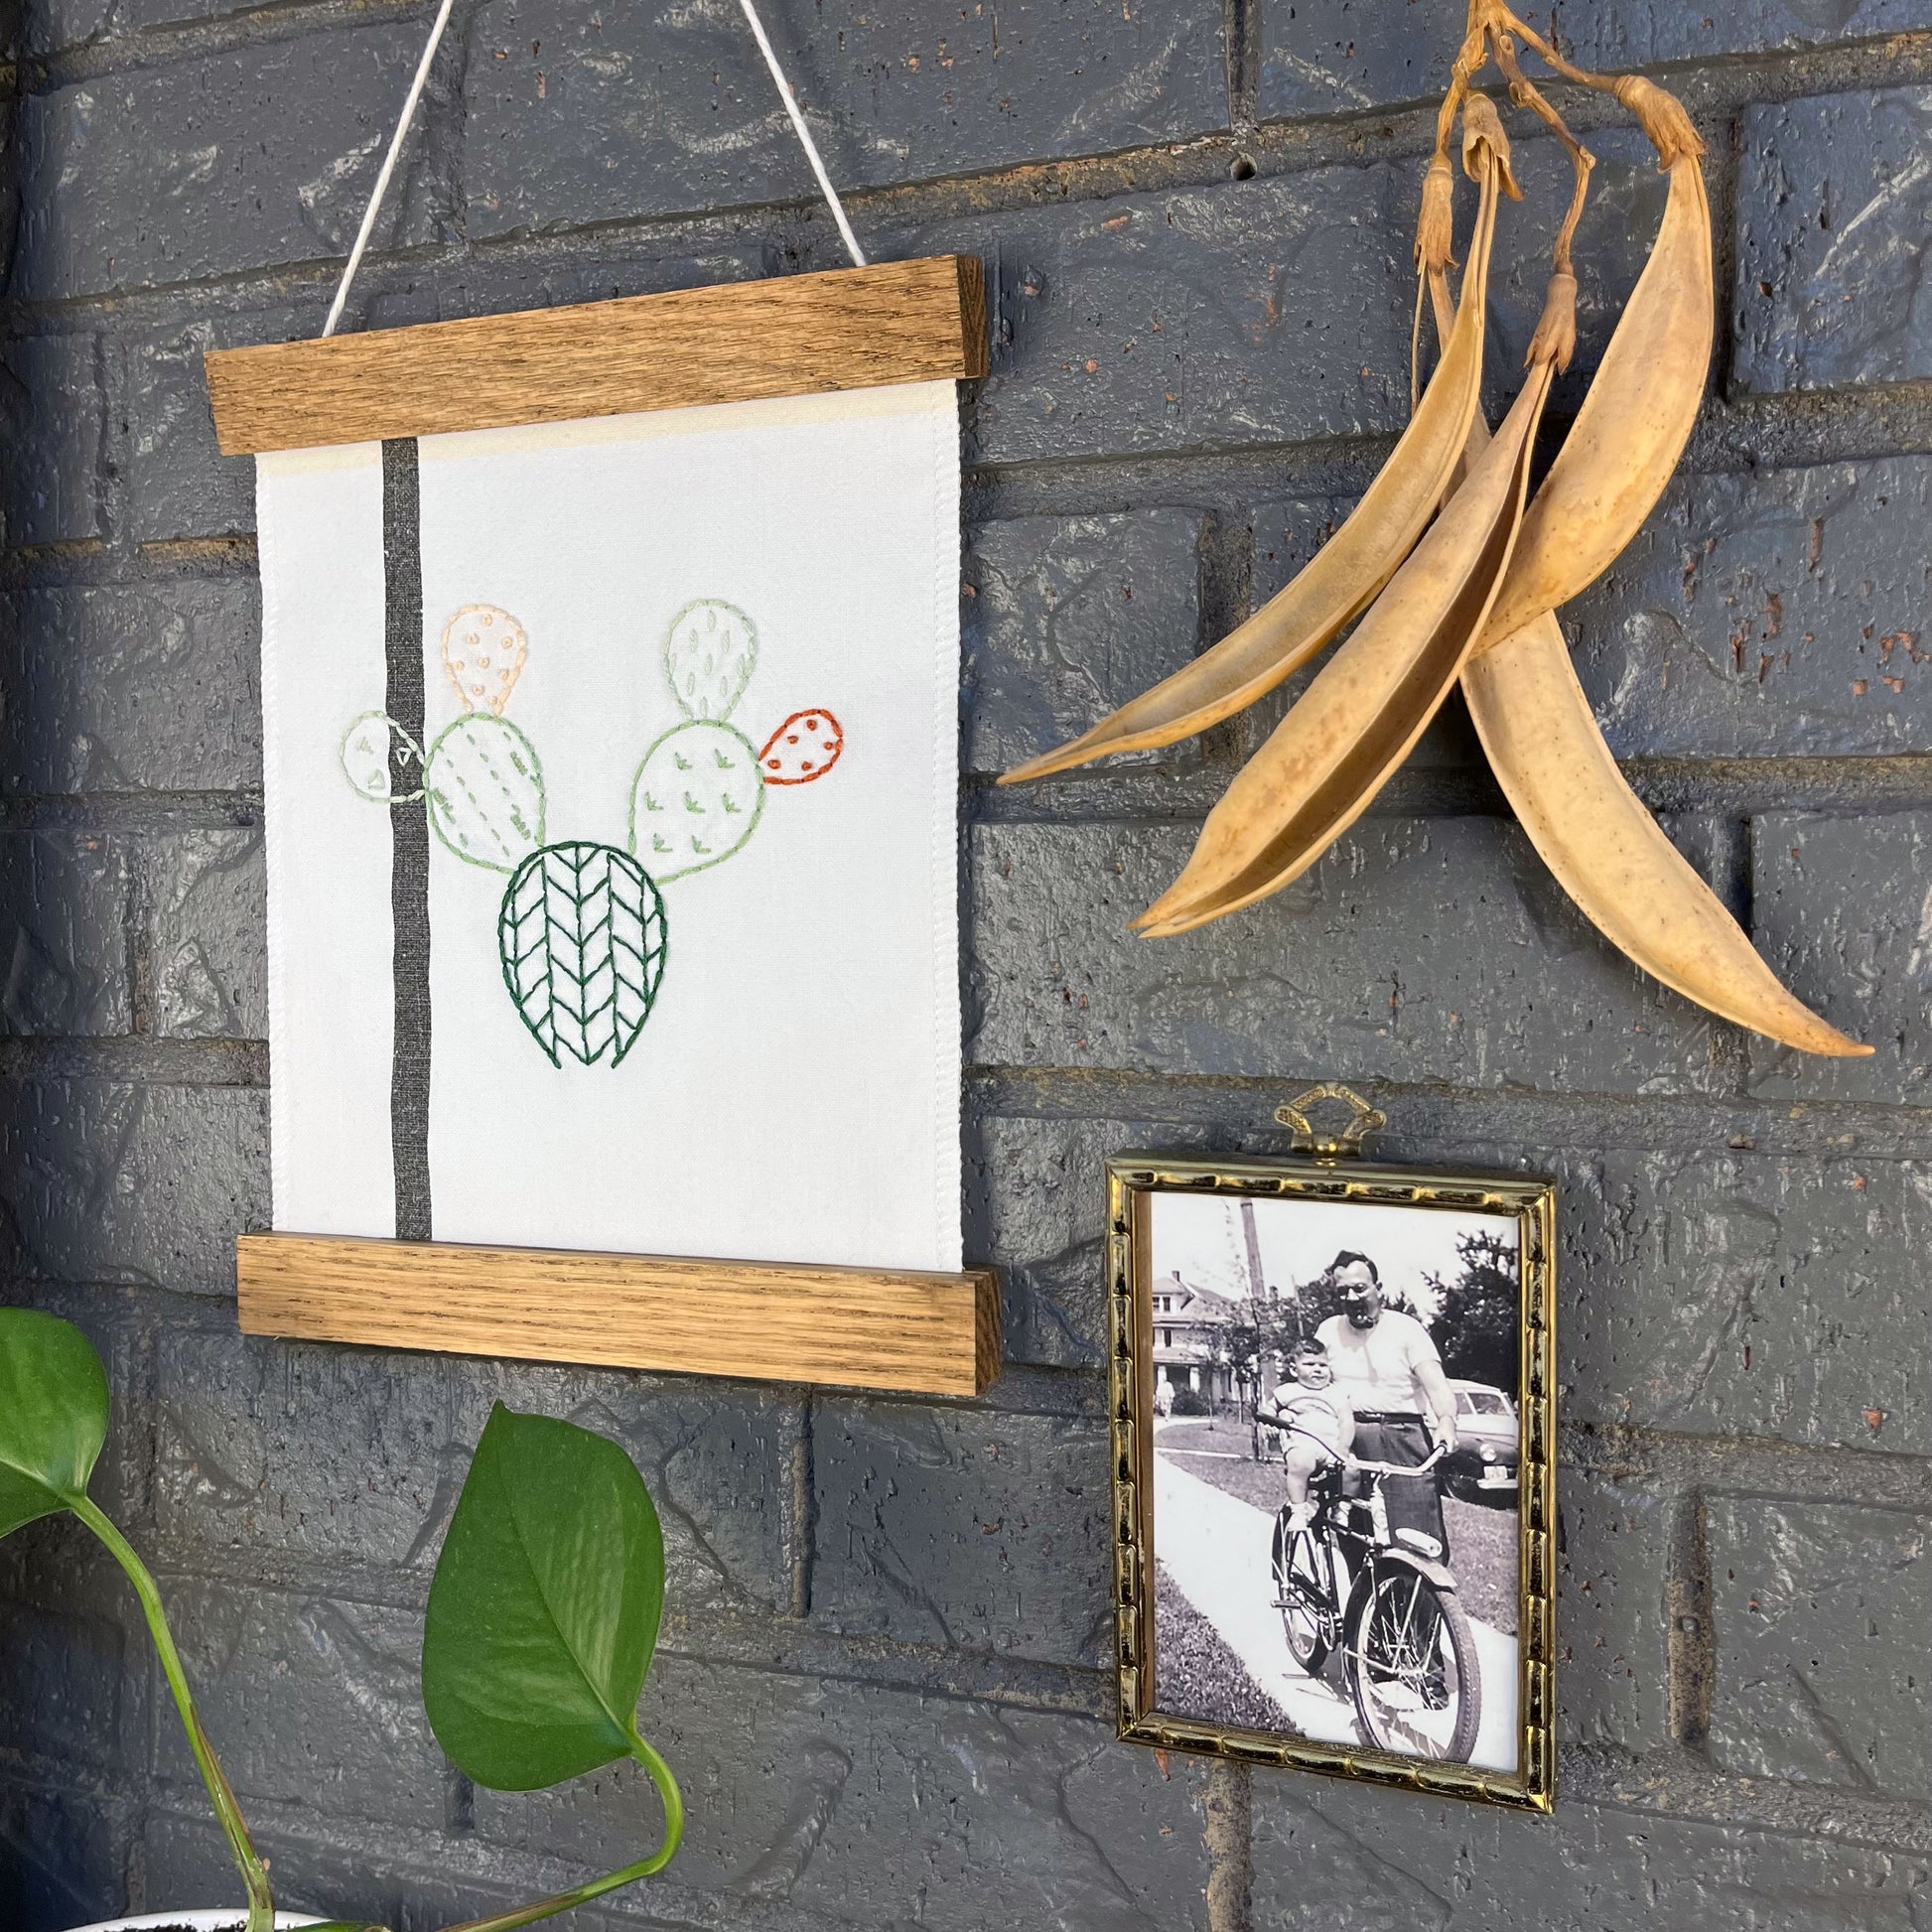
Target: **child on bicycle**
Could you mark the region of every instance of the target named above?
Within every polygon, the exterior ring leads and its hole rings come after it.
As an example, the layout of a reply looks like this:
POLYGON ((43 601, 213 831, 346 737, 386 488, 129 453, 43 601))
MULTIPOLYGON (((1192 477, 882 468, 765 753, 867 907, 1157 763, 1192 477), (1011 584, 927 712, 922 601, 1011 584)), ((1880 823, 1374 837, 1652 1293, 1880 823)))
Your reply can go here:
POLYGON ((1256 1411, 1260 1420, 1281 1426, 1285 1433, 1285 1484, 1291 1509, 1290 1529, 1306 1528, 1314 1513, 1309 1499, 1311 1476, 1324 1461, 1345 1459, 1355 1436, 1355 1417, 1347 1397, 1333 1385, 1334 1372, 1323 1343, 1310 1336, 1295 1344, 1287 1364, 1288 1377, 1256 1411))

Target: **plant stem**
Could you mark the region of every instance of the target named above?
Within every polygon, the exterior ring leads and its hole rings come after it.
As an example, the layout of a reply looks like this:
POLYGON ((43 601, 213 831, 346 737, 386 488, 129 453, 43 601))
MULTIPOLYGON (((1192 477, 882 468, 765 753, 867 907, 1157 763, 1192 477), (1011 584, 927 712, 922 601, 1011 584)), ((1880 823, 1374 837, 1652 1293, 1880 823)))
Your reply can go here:
POLYGON ((266 1866, 254 1848, 233 1793, 203 1726, 151 1573, 105 1514, 83 1494, 69 1499, 69 1507, 109 1550, 128 1577, 139 1599, 191 1746, 248 1895, 247 1932, 274 1932, 274 1907, 266 1866))
POLYGON ((646 1768, 659 1794, 665 1814, 665 1835, 659 1850, 643 1861, 509 1912, 445 1928, 445 1932, 510 1932, 591 1900, 661 1870, 668 1863, 681 1842, 684 1819, 683 1802, 675 1778, 661 1756, 632 1729, 630 1755, 646 1768))

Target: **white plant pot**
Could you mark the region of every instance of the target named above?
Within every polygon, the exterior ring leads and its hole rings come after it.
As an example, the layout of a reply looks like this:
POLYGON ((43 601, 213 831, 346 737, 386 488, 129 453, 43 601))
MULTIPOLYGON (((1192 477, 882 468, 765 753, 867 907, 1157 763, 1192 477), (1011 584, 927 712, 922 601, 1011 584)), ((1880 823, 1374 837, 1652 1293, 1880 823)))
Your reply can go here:
MULTIPOLYGON (((89 1926, 74 1928, 72 1932, 152 1932, 162 1928, 190 1928, 190 1932, 242 1932, 246 1922, 246 1908, 227 1908, 164 1911, 100 1922, 89 1926)), ((274 1920, 279 1932, 288 1932, 325 1923, 323 1919, 312 1915, 278 1911, 274 1920)))

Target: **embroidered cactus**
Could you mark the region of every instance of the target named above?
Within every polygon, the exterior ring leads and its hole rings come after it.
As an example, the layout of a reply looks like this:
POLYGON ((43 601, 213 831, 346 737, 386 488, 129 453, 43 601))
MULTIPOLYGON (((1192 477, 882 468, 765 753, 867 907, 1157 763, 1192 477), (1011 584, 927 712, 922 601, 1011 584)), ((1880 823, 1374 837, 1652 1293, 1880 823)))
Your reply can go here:
POLYGON ((443 661, 466 713, 440 733, 426 755, 392 718, 372 710, 353 720, 342 742, 339 759, 350 786, 365 800, 391 807, 421 801, 440 842, 465 863, 510 875, 498 906, 499 955, 505 986, 526 1028, 553 1063, 620 1064, 639 1037, 661 984, 668 941, 661 885, 719 864, 742 849, 760 820, 766 788, 803 785, 827 774, 844 751, 838 720, 822 708, 790 714, 759 750, 727 720, 743 695, 757 662, 757 629, 745 613, 719 600, 687 604, 670 625, 663 646, 664 673, 685 721, 660 735, 644 755, 631 785, 629 853, 589 841, 545 845, 547 803, 541 763, 528 737, 500 716, 527 658, 528 640, 517 620, 495 606, 468 605, 451 616, 442 632, 443 661))
POLYGON ((432 745, 423 772, 431 823, 444 845, 460 858, 479 866, 509 873, 543 844, 546 802, 540 763, 528 739, 515 727, 487 713, 472 713, 449 726, 432 745))
POLYGON ((757 660, 757 631, 752 620, 736 607, 718 600, 698 600, 686 606, 673 620, 666 634, 663 657, 665 674, 678 705, 694 720, 723 721, 730 716, 746 688, 757 660))
POLYGON ((544 847, 521 862, 504 893, 498 918, 499 952, 506 986, 526 1027, 555 1066, 566 1052, 588 1067, 610 1053, 613 1068, 621 1062, 641 1033, 661 983, 667 948, 667 924, 661 895, 648 873, 630 856, 608 846, 583 841, 544 847))
POLYGON ((843 732, 836 718, 822 708, 793 714, 773 732, 759 755, 759 766, 764 782, 770 785, 795 785, 811 782, 827 774, 843 752, 843 732))
POLYGON ((497 606, 474 605, 458 610, 446 622, 441 641, 443 660, 452 685, 467 711, 485 710, 500 717, 527 658, 528 638, 517 619, 497 606))
POLYGON ((761 812, 764 789, 755 749, 742 733, 725 724, 694 720, 665 733, 648 751, 632 783, 630 851, 650 865, 661 884, 714 865, 736 853, 750 837, 761 812))
POLYGON ((379 804, 401 804, 422 798, 423 754, 409 734, 385 713, 370 711, 353 720, 342 742, 339 758, 350 785, 365 799, 379 804))

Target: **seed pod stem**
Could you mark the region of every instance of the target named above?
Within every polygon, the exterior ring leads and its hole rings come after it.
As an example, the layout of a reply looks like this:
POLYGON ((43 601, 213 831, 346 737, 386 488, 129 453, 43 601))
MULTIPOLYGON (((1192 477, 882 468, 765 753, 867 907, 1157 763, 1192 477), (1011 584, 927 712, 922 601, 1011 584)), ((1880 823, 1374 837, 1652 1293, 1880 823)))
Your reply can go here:
POLYGON ((1575 349, 1577 338, 1576 306, 1578 284, 1574 274, 1560 269, 1552 275, 1547 286, 1545 306, 1536 328, 1525 360, 1532 365, 1541 360, 1553 361, 1559 371, 1568 370, 1575 349))

